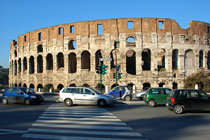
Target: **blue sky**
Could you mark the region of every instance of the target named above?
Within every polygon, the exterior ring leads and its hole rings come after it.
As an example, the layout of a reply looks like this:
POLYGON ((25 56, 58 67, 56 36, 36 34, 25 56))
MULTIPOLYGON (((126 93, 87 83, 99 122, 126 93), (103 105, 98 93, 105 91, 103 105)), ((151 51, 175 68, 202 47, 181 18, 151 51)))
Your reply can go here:
POLYGON ((183 29, 187 28, 191 20, 201 21, 205 22, 210 23, 210 0, 0 0, 0 49, 1 47, 0 56, 0 66, 8 67, 9 59, 9 48, 11 40, 17 40, 17 36, 21 35, 28 32, 38 29, 56 25, 61 24, 83 21, 95 20, 102 19, 121 18, 136 17, 145 17, 166 18, 175 19, 183 29))

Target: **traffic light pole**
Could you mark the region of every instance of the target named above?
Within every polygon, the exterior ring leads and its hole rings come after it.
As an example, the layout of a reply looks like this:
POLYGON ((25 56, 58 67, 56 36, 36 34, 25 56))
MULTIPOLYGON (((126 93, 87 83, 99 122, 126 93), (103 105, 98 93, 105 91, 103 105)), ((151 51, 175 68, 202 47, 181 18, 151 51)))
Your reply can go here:
POLYGON ((100 75, 100 90, 102 94, 102 72, 100 75))

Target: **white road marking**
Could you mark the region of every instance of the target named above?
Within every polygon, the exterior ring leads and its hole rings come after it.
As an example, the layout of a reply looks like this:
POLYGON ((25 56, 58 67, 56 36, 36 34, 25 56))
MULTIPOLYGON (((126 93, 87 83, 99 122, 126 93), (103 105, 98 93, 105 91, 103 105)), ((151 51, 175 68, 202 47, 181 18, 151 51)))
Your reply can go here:
POLYGON ((127 125, 123 122, 106 122, 92 121, 77 121, 73 120, 75 121, 66 120, 68 121, 64 120, 36 120, 36 122, 41 123, 58 123, 73 124, 82 124, 97 125, 116 125, 125 126, 127 125))
POLYGON ((75 128, 79 129, 77 128, 82 129, 91 129, 106 130, 134 130, 130 127, 126 127, 114 126, 99 126, 83 125, 79 126, 81 125, 71 125, 55 124, 47 124, 35 123, 33 124, 32 125, 32 126, 41 127, 47 127, 62 128, 75 128))
POLYGON ((118 118, 115 116, 106 116, 102 115, 98 116, 90 115, 77 115, 73 114, 75 115, 67 114, 47 114, 43 113, 45 114, 41 114, 41 116, 60 116, 73 117, 78 117, 82 118, 80 117, 85 118, 89 118, 87 117, 96 118, 118 118))
POLYGON ((27 131, 32 132, 39 132, 44 133, 42 132, 51 133, 60 133, 75 134, 81 134, 96 135, 105 135, 110 136, 108 135, 113 136, 138 136, 142 137, 142 135, 138 133, 130 132, 123 132, 113 131, 109 132, 101 131, 94 132, 96 131, 80 130, 69 130, 53 129, 41 129, 33 128, 29 128, 29 130, 27 131))
POLYGON ((122 121, 119 119, 111 119, 107 118, 109 119, 102 118, 98 119, 99 118, 76 118, 62 117, 50 117, 40 116, 39 119, 53 119, 68 120, 83 120, 98 121, 122 121))
MULTIPOLYGON (((130 140, 130 139, 116 138, 103 138, 87 137, 71 136, 65 136, 51 135, 35 134, 25 134, 21 137, 28 138, 32 138, 41 139, 45 139, 60 140, 85 140, 83 139, 88 140, 111 140, 109 139, 116 140, 130 140)), ((146 140, 144 139, 131 139, 133 140, 146 140)))

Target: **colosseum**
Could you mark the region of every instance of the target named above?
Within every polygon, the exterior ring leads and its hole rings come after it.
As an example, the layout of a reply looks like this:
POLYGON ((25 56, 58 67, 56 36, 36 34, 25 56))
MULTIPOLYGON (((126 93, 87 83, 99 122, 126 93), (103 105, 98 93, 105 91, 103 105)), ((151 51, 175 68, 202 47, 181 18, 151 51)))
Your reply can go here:
POLYGON ((22 35, 18 36, 17 41, 13 40, 10 45, 9 64, 9 86, 21 86, 33 88, 37 91, 41 91, 45 86, 49 86, 56 91, 64 86, 89 86, 95 88, 99 88, 100 79, 100 75, 96 73, 96 67, 101 63, 108 65, 107 74, 103 75, 103 88, 106 92, 116 85, 116 81, 113 75, 116 70, 116 66, 119 66, 119 71, 122 75, 118 82, 119 85, 127 85, 132 87, 134 91, 139 91, 148 87, 158 87, 181 88, 184 86, 184 80, 187 76, 200 70, 206 70, 210 69, 210 24, 197 21, 191 21, 187 29, 181 29, 179 25, 175 20, 163 18, 121 18, 117 19, 112 19, 89 21, 65 24, 44 28, 29 32, 22 35), (112 58, 111 61, 100 61, 100 58, 112 58), (119 46, 115 47, 114 42, 119 40, 119 46))

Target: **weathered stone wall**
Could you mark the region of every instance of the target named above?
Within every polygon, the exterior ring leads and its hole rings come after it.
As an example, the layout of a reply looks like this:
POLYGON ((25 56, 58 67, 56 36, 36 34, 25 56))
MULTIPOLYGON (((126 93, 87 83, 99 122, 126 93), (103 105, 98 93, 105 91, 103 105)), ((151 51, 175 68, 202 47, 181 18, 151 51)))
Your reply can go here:
MULTIPOLYGON (((10 86, 22 86, 33 87, 37 90, 39 84, 42 87, 47 84, 52 84, 55 90, 59 85, 66 86, 73 84, 77 86, 81 86, 85 84, 95 88, 99 83, 99 76, 96 72, 96 52, 100 50, 102 57, 105 58, 110 57, 110 53, 114 50, 114 41, 119 40, 120 42, 117 54, 118 61, 117 62, 120 66, 120 70, 123 74, 119 82, 120 85, 135 85, 137 90, 141 90, 146 82, 152 87, 165 85, 167 87, 173 88, 175 82, 180 89, 184 86, 183 80, 189 75, 201 69, 210 69, 210 47, 209 43, 210 37, 210 24, 202 22, 192 21, 187 29, 181 29, 177 22, 175 20, 160 18, 125 18, 123 19, 113 19, 90 21, 66 24, 59 25, 46 28, 40 29, 20 35, 16 41, 12 41, 10 45, 9 64, 10 64, 9 83, 10 86), (150 62, 151 67, 150 70, 145 70, 141 67, 144 65, 142 53, 145 52, 145 49, 149 49, 151 54, 150 57, 151 61, 150 62), (69 54, 72 53, 76 54, 76 73, 69 73, 69 54), (90 60, 89 64, 90 69, 82 69, 83 62, 82 57, 82 53, 85 51, 89 53, 90 60), (48 54, 52 54, 53 58, 53 70, 46 70, 47 61, 46 59, 48 54), (172 66, 173 57, 173 50, 178 49, 178 58, 177 63, 178 67, 174 69, 172 66), (59 53, 63 53, 64 67, 58 68, 57 56, 59 53), (34 73, 30 73, 30 59, 33 55, 34 61, 34 73), (69 49, 69 43, 73 39, 76 43, 76 49, 69 49), (136 44, 133 46, 126 45, 130 42, 127 39, 131 37, 135 40, 130 43, 136 44), (102 25, 102 34, 98 35, 98 24, 102 25), (134 52, 134 56, 132 60, 127 57, 129 52, 134 52), (27 69, 23 70, 24 58, 27 60, 27 69), (159 70, 158 67, 160 63, 164 63, 164 70, 159 70), (135 67, 134 74, 130 74, 127 70, 135 67), (43 51, 37 52, 37 46, 42 45, 43 51), (42 67, 42 72, 37 71, 40 62, 42 67), (42 57, 42 61, 37 61, 39 55, 42 57), (132 22, 132 28, 128 27, 129 22, 132 22), (163 58, 164 55, 164 62, 158 60, 163 58), (63 30, 59 34, 59 28, 63 30), (162 27, 158 25, 162 23, 162 27), (70 31, 73 27, 74 31, 70 31), (202 51, 203 55, 199 52, 202 51), (41 32, 41 38, 39 35, 41 32)), ((103 85, 109 88, 116 83, 113 77, 114 68, 111 69, 111 62, 103 62, 109 66, 108 72, 109 73, 103 76, 103 85)))

